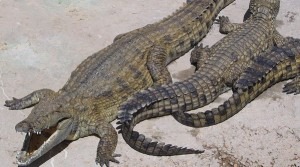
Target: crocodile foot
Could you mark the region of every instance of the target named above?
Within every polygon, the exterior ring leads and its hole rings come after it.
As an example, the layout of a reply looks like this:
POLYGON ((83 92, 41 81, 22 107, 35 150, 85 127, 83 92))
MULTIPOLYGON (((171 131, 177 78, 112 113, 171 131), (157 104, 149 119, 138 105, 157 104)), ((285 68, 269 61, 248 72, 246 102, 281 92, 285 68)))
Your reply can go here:
POLYGON ((219 19, 215 19, 215 23, 218 24, 222 25, 230 23, 229 17, 225 16, 219 16, 219 19))
POLYGON ((9 107, 10 110, 17 110, 22 109, 22 101, 21 100, 14 97, 13 98, 12 100, 6 100, 4 106, 9 107))
POLYGON ((48 89, 39 89, 41 90, 37 90, 31 93, 26 96, 19 99, 13 97, 13 99, 11 100, 6 100, 4 106, 9 107, 10 110, 18 110, 23 109, 34 106, 35 105, 40 101, 44 99, 48 99, 54 97, 56 93, 52 90, 48 89))
POLYGON ((300 94, 300 76, 296 77, 295 79, 288 83, 284 85, 283 92, 287 93, 288 94, 293 94, 295 95, 300 94))
POLYGON ((109 163, 110 161, 115 163, 119 163, 119 161, 114 157, 120 157, 121 155, 122 154, 118 154, 108 155, 103 154, 99 156, 96 158, 96 162, 97 166, 99 163, 101 167, 103 167, 105 165, 108 167, 109 167, 109 163))
POLYGON ((210 55, 210 50, 208 46, 205 46, 204 48, 203 44, 199 44, 201 45, 195 47, 191 53, 190 62, 190 63, 196 67, 196 69, 197 71, 199 67, 203 64, 204 64, 205 60, 207 60, 211 54, 210 55))

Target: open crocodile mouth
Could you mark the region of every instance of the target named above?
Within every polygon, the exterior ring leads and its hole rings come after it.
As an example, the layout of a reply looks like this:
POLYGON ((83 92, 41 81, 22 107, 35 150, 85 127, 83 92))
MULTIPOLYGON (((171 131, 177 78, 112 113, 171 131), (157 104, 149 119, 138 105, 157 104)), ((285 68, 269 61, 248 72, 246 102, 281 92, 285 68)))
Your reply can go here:
POLYGON ((45 129, 39 132, 37 131, 31 131, 27 132, 24 140, 22 149, 18 152, 16 157, 18 165, 22 166, 26 166, 30 164, 34 161, 39 158, 50 150, 55 146, 60 143, 67 138, 71 131, 71 120, 67 119, 61 122, 56 126, 45 129))
POLYGON ((29 161, 33 161, 30 159, 35 159, 35 158, 38 154, 39 151, 38 150, 43 147, 44 144, 56 130, 56 127, 51 127, 53 128, 42 130, 44 131, 38 132, 30 132, 26 133, 25 140, 24 138, 23 146, 20 152, 18 152, 17 157, 18 165, 29 165, 25 162, 29 161))

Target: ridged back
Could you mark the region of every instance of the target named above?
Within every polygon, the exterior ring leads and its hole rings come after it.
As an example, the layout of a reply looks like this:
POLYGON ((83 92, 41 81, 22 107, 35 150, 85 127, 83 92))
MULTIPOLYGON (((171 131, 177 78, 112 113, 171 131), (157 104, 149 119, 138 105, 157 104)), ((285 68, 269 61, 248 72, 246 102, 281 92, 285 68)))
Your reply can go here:
POLYGON ((217 108, 205 111, 204 113, 200 112, 196 114, 187 114, 173 113, 176 120, 185 125, 193 127, 204 127, 214 125, 223 122, 231 117, 237 113, 250 102, 253 100, 264 91, 276 83, 288 79, 293 78, 298 75, 300 75, 300 40, 291 38, 288 43, 281 47, 274 47, 271 52, 264 53, 256 58, 253 62, 250 67, 247 68, 237 81, 235 85, 233 95, 221 105, 217 108))
POLYGON ((253 62, 251 66, 246 69, 236 82, 233 89, 246 89, 257 84, 263 84, 266 80, 270 79, 272 80, 271 84, 276 81, 295 77, 296 75, 300 73, 300 68, 299 70, 300 64, 299 60, 300 54, 300 39, 296 39, 290 38, 288 43, 281 47, 273 47, 271 54, 263 55, 256 58, 253 62))

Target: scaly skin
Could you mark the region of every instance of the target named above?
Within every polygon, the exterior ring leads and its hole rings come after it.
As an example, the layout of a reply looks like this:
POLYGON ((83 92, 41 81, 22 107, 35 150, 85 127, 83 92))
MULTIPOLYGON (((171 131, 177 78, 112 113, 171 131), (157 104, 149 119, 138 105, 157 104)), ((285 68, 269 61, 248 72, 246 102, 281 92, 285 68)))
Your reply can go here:
MULTIPOLYGON (((94 134, 100 137, 100 141, 97 150, 96 163, 108 166, 110 161, 115 162, 119 162, 114 158, 120 155, 113 155, 117 144, 117 132, 110 123, 116 118, 119 104, 126 100, 133 93, 146 88, 154 84, 159 85, 171 82, 171 77, 167 70, 166 65, 172 61, 183 55, 196 45, 208 32, 213 22, 220 10, 235 0, 192 0, 187 5, 161 21, 127 33, 117 36, 112 44, 87 58, 78 66, 62 89, 57 92, 47 89, 38 90, 20 99, 9 100, 5 102, 5 106, 12 110, 18 110, 34 106, 29 116, 24 120, 16 125, 16 131, 27 133, 25 145, 26 149, 21 151, 17 157, 19 165, 28 165, 47 152, 56 145, 64 140, 74 140, 94 134), (38 137, 48 141, 39 146, 30 141, 38 141, 38 137), (48 133, 52 134, 49 138, 45 137, 48 133), (33 154, 26 155, 26 151, 33 154)), ((200 153, 199 151, 176 148, 181 154, 200 153)), ((170 153, 165 155, 177 155, 178 153, 170 153)))
POLYGON ((217 108, 205 111, 206 115, 202 113, 194 114, 189 114, 179 115, 175 117, 181 121, 179 122, 184 122, 184 124, 193 127, 200 127, 212 125, 220 123, 228 119, 242 110, 245 106, 270 87, 279 82, 289 79, 294 79, 293 81, 286 84, 283 90, 288 93, 294 93, 295 95, 300 93, 300 86, 299 82, 300 72, 300 39, 293 39, 291 37, 287 43, 280 47, 274 47, 272 51, 262 55, 256 58, 252 63, 239 78, 234 85, 233 90, 233 95, 221 105, 217 108), (205 123, 209 121, 209 124, 205 123))
MULTIPOLYGON (((134 145, 135 140, 139 141, 139 137, 134 136, 139 133, 132 131, 134 126, 143 120, 166 115, 171 114, 176 118, 182 115, 186 115, 183 112, 202 107, 210 103, 218 97, 223 91, 226 86, 232 86, 237 77, 245 70, 253 58, 265 51, 269 50, 274 46, 274 42, 278 45, 284 45, 285 39, 275 30, 274 21, 279 9, 280 0, 250 0, 249 10, 251 14, 243 24, 230 23, 226 17, 220 17, 220 32, 230 33, 210 48, 196 48, 191 57, 191 63, 196 65, 197 71, 189 78, 181 82, 147 89, 137 93, 120 106, 120 111, 118 117, 122 125, 118 127, 124 138, 127 143, 136 150, 140 150, 139 145, 134 145)), ((199 126, 207 126, 213 123, 207 120, 199 126)), ((200 116, 205 118, 210 116, 210 113, 201 113, 200 116)), ((182 123, 187 122, 181 119, 176 119, 182 123)))

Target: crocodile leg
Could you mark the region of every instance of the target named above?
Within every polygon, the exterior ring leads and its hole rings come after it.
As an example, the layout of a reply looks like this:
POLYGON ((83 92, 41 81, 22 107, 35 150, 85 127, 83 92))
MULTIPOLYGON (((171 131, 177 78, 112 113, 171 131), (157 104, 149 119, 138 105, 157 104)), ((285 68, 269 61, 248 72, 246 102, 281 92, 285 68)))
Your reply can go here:
POLYGON ((203 47, 203 44, 200 44, 200 46, 197 46, 192 50, 190 59, 190 63, 196 67, 195 71, 196 70, 198 70, 200 66, 204 63, 205 60, 209 58, 210 52, 210 48, 209 50, 208 46, 203 47))
POLYGON ((283 46, 286 42, 287 44, 288 39, 284 37, 276 30, 275 29, 273 36, 274 44, 275 42, 276 46, 281 47, 279 46, 283 46))
POLYGON ((160 45, 155 45, 149 50, 147 60, 147 66, 150 73, 154 82, 154 85, 160 85, 170 83, 172 82, 171 76, 166 66, 167 58, 168 53, 167 52, 166 47, 164 47, 160 45))
POLYGON ((218 22, 220 25, 219 32, 223 34, 227 34, 234 31, 242 26, 244 24, 238 23, 231 23, 228 17, 224 16, 220 16, 218 22))
POLYGON ((100 164, 101 167, 104 165, 109 166, 109 161, 113 162, 118 163, 120 162, 114 158, 117 157, 122 156, 118 154, 114 154, 115 148, 116 150, 118 136, 116 131, 113 126, 109 123, 102 121, 96 121, 91 123, 88 124, 90 124, 87 129, 89 130, 81 132, 80 131, 81 136, 80 137, 90 136, 88 135, 96 134, 100 139, 97 150, 96 163, 96 164, 100 164))
POLYGON ((39 102, 39 101, 43 99, 47 99, 54 96, 55 94, 56 93, 52 90, 48 89, 42 89, 33 92, 26 96, 20 99, 14 98, 11 100, 6 100, 4 106, 9 107, 10 110, 17 110, 27 108, 33 106, 39 102))
POLYGON ((295 95, 300 94, 300 75, 299 75, 296 77, 290 82, 284 85, 283 92, 288 93, 286 94, 290 94, 294 93, 295 95))

